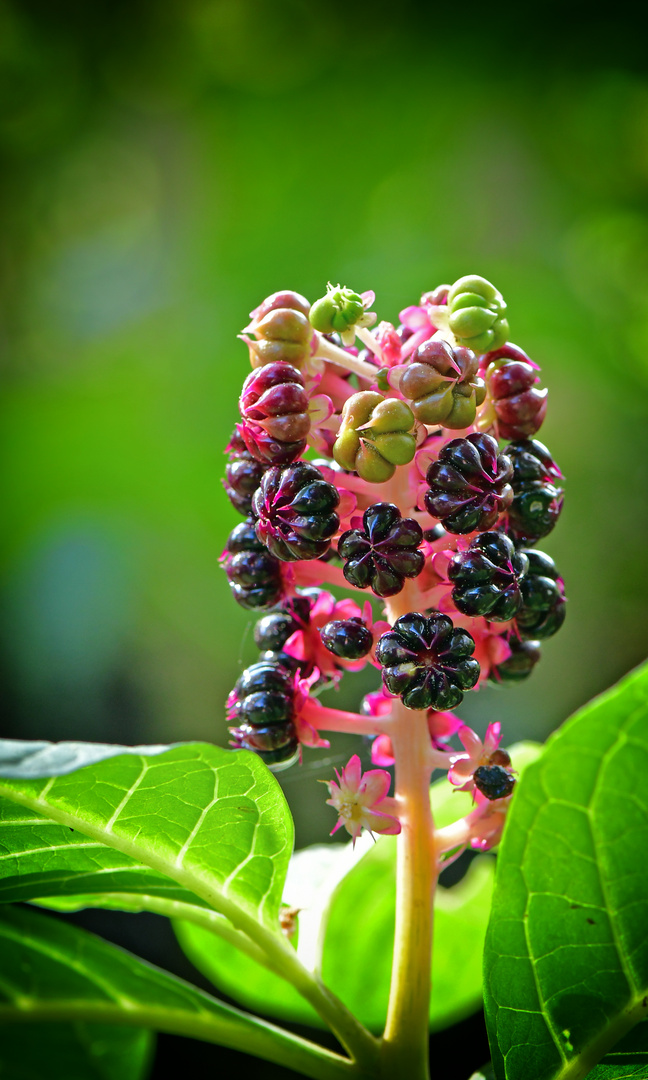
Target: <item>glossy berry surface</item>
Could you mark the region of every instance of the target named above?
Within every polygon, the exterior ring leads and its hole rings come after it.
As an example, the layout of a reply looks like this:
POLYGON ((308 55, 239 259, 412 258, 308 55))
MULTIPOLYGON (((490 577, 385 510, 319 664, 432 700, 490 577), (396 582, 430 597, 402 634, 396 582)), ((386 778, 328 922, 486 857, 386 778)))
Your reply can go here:
POLYGON ((498 444, 491 436, 473 433, 465 438, 453 440, 442 448, 436 461, 429 466, 426 479, 430 490, 425 493, 425 505, 431 516, 438 518, 445 529, 455 535, 492 529, 499 517, 509 506, 513 498, 513 490, 510 483, 513 473, 512 464, 504 454, 498 454, 498 444))
POLYGON ((508 511, 508 531, 515 539, 532 543, 549 534, 554 527, 561 513, 563 502, 562 474, 547 448, 537 440, 524 439, 510 444, 505 450, 513 466, 512 484, 514 497, 508 511))
POLYGON ((483 359, 486 372, 486 384, 490 400, 496 434, 503 439, 521 439, 535 434, 541 426, 546 415, 548 390, 537 388, 539 378, 526 353, 515 345, 508 343, 500 349, 489 353, 483 359))
POLYGON ((253 498, 253 512, 256 518, 256 534, 275 557, 284 561, 293 561, 320 558, 330 546, 330 539, 339 528, 339 517, 335 511, 340 499, 337 489, 325 480, 319 470, 309 463, 301 461, 283 468, 273 467, 266 472, 253 498))
POLYGON ((509 796, 512 792, 515 785, 515 779, 507 769, 501 765, 495 764, 481 765, 476 769, 473 777, 475 786, 487 799, 492 801, 509 796))
POLYGON ((400 696, 405 706, 412 709, 425 709, 446 710, 458 706, 463 698, 463 692, 473 687, 479 678, 479 664, 472 656, 475 646, 472 636, 466 631, 455 628, 449 617, 435 612, 430 617, 414 612, 397 618, 392 630, 380 637, 375 656, 383 668, 383 679, 386 687, 393 694, 400 696))
POLYGON ((419 549, 424 533, 416 520, 402 517, 398 507, 390 503, 376 503, 365 511, 363 517, 363 529, 351 529, 343 533, 338 544, 338 553, 345 561, 343 572, 346 579, 357 588, 371 588, 378 597, 389 597, 401 591, 406 577, 411 579, 421 573, 426 559, 419 549))
POLYGON ((240 433, 250 454, 259 462, 269 465, 281 465, 295 460, 305 449, 307 435, 310 429, 310 419, 308 413, 308 398, 305 391, 303 378, 299 371, 290 364, 277 362, 269 364, 251 372, 245 380, 239 401, 242 423, 239 427, 240 433))
POLYGON ((236 722, 236 726, 230 728, 234 745, 260 754, 269 766, 293 761, 298 744, 294 720, 294 678, 291 672, 280 664, 269 662, 260 662, 250 666, 241 675, 228 699, 228 719, 236 722))
POLYGON ((236 526, 229 536, 223 558, 224 568, 235 600, 244 608, 253 610, 271 607, 275 605, 283 598, 284 588, 280 564, 258 540, 254 526, 251 522, 247 521, 236 526))
POLYGON ((327 649, 336 656, 349 660, 357 660, 367 655, 373 646, 373 636, 363 621, 359 617, 346 620, 333 620, 323 626, 320 631, 321 640, 327 649))
POLYGON ((251 513, 252 497, 265 471, 265 467, 250 454, 239 431, 235 429, 229 445, 229 457, 226 469, 226 477, 222 482, 231 503, 238 512, 245 516, 251 513))
POLYGON ((498 664, 492 666, 488 677, 494 683, 507 682, 517 682, 528 678, 541 657, 540 643, 534 640, 524 641, 513 635, 508 642, 511 652, 510 657, 498 664))
POLYGON ((448 577, 453 584, 452 599, 458 611, 469 616, 483 616, 492 621, 509 621, 523 604, 520 583, 528 571, 529 563, 525 554, 516 550, 512 541, 501 533, 489 531, 478 535, 470 544, 466 551, 458 552, 451 561, 448 570, 448 577))
POLYGON ((484 384, 478 373, 478 359, 470 349, 460 347, 453 349, 447 342, 432 338, 418 347, 413 354, 399 382, 399 390, 411 403, 412 411, 416 419, 426 424, 440 424, 449 429, 465 428, 474 423, 477 406, 483 402, 485 394, 484 384))
POLYGON ((564 586, 552 559, 543 552, 532 549, 525 552, 529 561, 529 571, 521 586, 522 596, 522 605, 516 616, 516 623, 519 636, 524 640, 548 638, 557 632, 563 624, 566 613, 566 601, 564 595, 564 586))

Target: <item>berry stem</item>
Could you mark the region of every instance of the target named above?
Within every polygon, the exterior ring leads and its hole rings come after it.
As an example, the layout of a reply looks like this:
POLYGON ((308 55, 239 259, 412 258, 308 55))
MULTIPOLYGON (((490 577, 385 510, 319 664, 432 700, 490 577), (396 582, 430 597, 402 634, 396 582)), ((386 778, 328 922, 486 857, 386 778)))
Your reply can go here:
POLYGON ((381 366, 383 365, 384 361, 382 350, 371 331, 366 327, 355 326, 356 337, 360 339, 369 351, 375 355, 381 366))
MULTIPOLYGON (((432 942, 433 900, 437 877, 434 840, 434 824, 431 811, 429 789, 433 760, 426 710, 409 710, 398 699, 393 706, 390 733, 395 761, 396 797, 402 829, 397 842, 397 882, 394 954, 387 1021, 382 1044, 384 1076, 407 1075, 409 1080, 428 1080, 428 1040, 432 942)), ((386 603, 386 612, 391 623, 407 612, 419 609, 419 591, 415 580, 409 580, 401 592, 386 603)))
POLYGON ((319 585, 324 582, 358 593, 358 589, 347 581, 343 574, 342 568, 320 560, 303 561, 295 566, 295 578, 299 586, 319 585))
POLYGON ((355 713, 322 706, 311 698, 302 706, 301 715, 314 727, 319 731, 331 731, 368 736, 372 736, 387 732, 390 728, 391 716, 384 716, 379 718, 365 716, 355 713))
POLYGON ((332 362, 374 383, 378 374, 378 368, 374 365, 359 359, 343 349, 326 340, 320 334, 317 352, 315 356, 332 362))

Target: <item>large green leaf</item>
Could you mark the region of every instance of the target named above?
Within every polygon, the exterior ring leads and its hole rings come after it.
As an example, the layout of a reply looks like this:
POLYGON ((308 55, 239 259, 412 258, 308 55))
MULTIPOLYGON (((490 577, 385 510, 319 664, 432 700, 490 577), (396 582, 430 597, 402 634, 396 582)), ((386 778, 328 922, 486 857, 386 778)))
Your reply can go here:
MULTIPOLYGON (((376 1032, 384 1028, 390 981, 395 911, 396 838, 382 837, 375 843, 363 835, 353 854, 351 845, 317 845, 297 853, 291 862, 284 900, 300 909, 298 953, 308 967, 320 967, 325 982, 366 1025, 376 1032)), ((474 1011, 481 1003, 481 958, 493 882, 494 860, 489 855, 475 861, 463 881, 450 889, 438 888, 435 906, 435 948, 433 964, 433 991, 430 1016, 431 1028, 441 1028, 474 1011)), ((198 925, 177 922, 178 939, 194 964, 222 991, 250 1008, 270 1015, 313 1025, 322 1025, 313 1010, 287 983, 248 957, 242 957, 230 942, 217 939, 198 925)), ((471 796, 452 789, 445 778, 432 785, 431 794, 436 821, 439 826, 449 824, 472 808, 471 796)), ((511 748, 514 763, 519 772, 540 753, 537 744, 523 743, 511 748)))
POLYGON ((26 1030, 24 1023, 4 1023, 0 1031, 0 1079, 5 1080, 42 1080, 49 1076, 69 1080, 139 1080, 147 1075, 155 1036, 151 1032, 134 1028, 76 1022, 72 1023, 34 1023, 26 1030))
MULTIPOLYGON (((115 1024, 159 1030, 198 1038, 250 1053, 292 1068, 316 1079, 347 1076, 349 1069, 342 1058, 220 1002, 192 986, 153 967, 121 949, 71 925, 29 909, 4 905, 0 910, 0 1023, 8 1023, 10 1032, 18 1021, 22 1022, 25 1040, 33 1038, 24 1025, 30 1021, 48 1036, 43 1021, 48 1021, 52 1034, 50 1061, 57 1047, 57 1028, 59 1023, 115 1024)), ((75 1072, 64 1074, 56 1061, 57 1074, 78 1078, 75 1072)), ((48 1066, 42 1075, 52 1072, 48 1066)), ((77 1080, 86 1080, 82 1072, 77 1080)))
POLYGON ((646 1017, 648 1009, 648 670, 645 666, 579 712, 552 737, 542 758, 528 769, 514 800, 498 862, 497 881, 485 952, 485 977, 487 1016, 496 1076, 510 1080, 580 1080, 633 1024, 646 1017))
POLYGON ((95 744, 35 744, 4 740, 0 742, 0 851, 0 898, 8 900, 99 892, 144 893, 186 902, 207 903, 219 910, 241 910, 276 930, 278 908, 293 841, 292 821, 279 785, 256 755, 200 744, 147 748, 102 747, 95 744))

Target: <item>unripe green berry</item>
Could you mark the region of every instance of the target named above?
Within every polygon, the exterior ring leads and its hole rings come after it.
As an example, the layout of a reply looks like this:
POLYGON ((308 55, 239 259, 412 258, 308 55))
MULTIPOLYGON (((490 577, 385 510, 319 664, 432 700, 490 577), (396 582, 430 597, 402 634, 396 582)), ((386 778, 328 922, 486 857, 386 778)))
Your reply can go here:
POLYGON ((312 327, 322 333, 343 332, 353 325, 364 313, 364 304, 361 296, 349 288, 338 285, 334 287, 329 285, 326 295, 312 305, 309 316, 312 327))
POLYGON ((448 320, 449 328, 458 340, 474 351, 480 353, 498 348, 507 340, 509 329, 508 324, 504 316, 506 305, 501 295, 493 285, 485 279, 478 276, 470 275, 459 279, 451 288, 448 294, 448 320))
POLYGON ((385 398, 375 391, 364 391, 349 397, 343 409, 340 430, 333 448, 333 457, 340 466, 348 471, 356 471, 361 478, 373 483, 381 483, 391 478, 397 465, 406 464, 413 459, 416 448, 416 438, 412 430, 415 426, 415 418, 409 406, 398 398, 385 398))

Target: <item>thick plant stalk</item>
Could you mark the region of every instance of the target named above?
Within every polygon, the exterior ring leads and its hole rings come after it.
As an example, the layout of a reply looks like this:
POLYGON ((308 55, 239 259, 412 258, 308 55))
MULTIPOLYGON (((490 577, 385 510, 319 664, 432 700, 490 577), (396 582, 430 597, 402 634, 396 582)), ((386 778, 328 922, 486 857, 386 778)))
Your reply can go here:
MULTIPOLYGON (((428 1076, 428 1042, 434 895, 437 877, 434 838, 434 824, 430 805, 429 786, 432 768, 431 747, 426 711, 408 710, 398 699, 393 706, 390 732, 395 760, 396 796, 402 829, 397 841, 396 913, 393 968, 387 1020, 382 1046, 384 1076, 405 1075, 411 1080, 425 1080, 428 1076)), ((387 615, 392 623, 402 614, 416 608, 416 583, 408 581, 403 591, 386 604, 387 615)))

